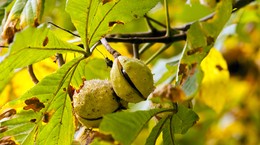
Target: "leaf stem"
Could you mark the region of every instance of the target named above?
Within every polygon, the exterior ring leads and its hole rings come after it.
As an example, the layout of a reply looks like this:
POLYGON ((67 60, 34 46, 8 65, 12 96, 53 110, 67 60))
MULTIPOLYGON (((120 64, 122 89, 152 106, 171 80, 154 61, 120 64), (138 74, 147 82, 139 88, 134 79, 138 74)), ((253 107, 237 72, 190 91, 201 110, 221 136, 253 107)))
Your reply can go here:
POLYGON ((72 35, 76 37, 80 37, 80 36, 72 32, 71 31, 61 27, 51 22, 47 22, 50 24, 66 32, 67 32, 72 35))
POLYGON ((171 36, 171 29, 170 22, 169 11, 168 4, 167 0, 164 0, 165 9, 166 19, 166 32, 165 36, 171 36))
POLYGON ((103 38, 100 40, 103 45, 111 55, 113 55, 114 58, 116 58, 121 55, 121 54, 111 47, 109 43, 107 42, 106 38, 103 38))
POLYGON ((156 43, 145 43, 141 48, 140 50, 139 48, 139 55, 141 55, 143 53, 149 48, 155 44, 156 43))
POLYGON ((139 55, 139 44, 135 43, 133 45, 133 54, 134 58, 140 59, 138 58, 140 58, 139 55))
POLYGON ((27 66, 27 67, 29 74, 31 78, 35 85, 36 84, 39 82, 39 81, 36 76, 34 72, 32 64, 30 65, 27 66))

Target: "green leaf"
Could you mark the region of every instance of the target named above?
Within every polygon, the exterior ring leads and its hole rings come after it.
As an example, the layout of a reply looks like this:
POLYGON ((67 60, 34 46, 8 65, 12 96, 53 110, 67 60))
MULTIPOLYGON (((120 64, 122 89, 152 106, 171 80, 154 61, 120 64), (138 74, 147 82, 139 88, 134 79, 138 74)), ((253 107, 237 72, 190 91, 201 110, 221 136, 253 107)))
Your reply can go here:
POLYGON ((101 132, 108 134, 112 134, 113 138, 118 141, 124 145, 130 145, 135 139, 138 135, 142 129, 153 116, 159 113, 170 110, 168 109, 155 109, 147 111, 125 112, 121 112, 105 115, 101 123, 99 128, 101 132))
POLYGON ((174 134, 174 132, 173 127, 174 127, 172 123, 171 124, 172 117, 168 118, 167 119, 163 129, 163 144, 166 145, 175 145, 174 134))
POLYGON ((108 0, 110 1, 102 0, 68 0, 67 2, 66 11, 70 14, 72 21, 77 29, 80 35, 84 45, 88 49, 91 47, 106 34, 111 31, 113 27, 117 24, 124 24, 141 17, 157 4, 160 0, 132 0, 131 2, 128 0, 108 0))
POLYGON ((108 142, 98 139, 100 138, 96 138, 93 140, 94 141, 89 144, 92 145, 115 145, 112 143, 108 142))
POLYGON ((54 55, 57 53, 74 52, 82 53, 83 54, 85 53, 81 48, 68 43, 63 41, 59 39, 44 25, 42 27, 36 28, 30 27, 17 34, 14 39, 14 43, 11 46, 9 55, 5 58, 3 62, 0 63, 0 70, 1 74, 0 79, 0 91, 2 91, 8 81, 11 77, 15 69, 18 68, 24 67, 33 63, 38 62, 44 59, 54 55))
POLYGON ((75 74, 73 78, 71 84, 72 82, 73 87, 76 87, 77 89, 83 84, 83 80, 85 79, 87 80, 96 79, 100 79, 104 80, 105 79, 109 79, 110 73, 110 69, 107 65, 104 59, 100 59, 97 58, 93 59, 89 59, 81 61, 77 68, 75 72, 75 74))
POLYGON ((178 75, 176 79, 178 84, 180 84, 186 93, 187 97, 193 97, 196 93, 200 87, 202 79, 202 75, 203 75, 199 66, 202 60, 206 57, 213 45, 217 37, 230 17, 232 10, 232 1, 228 0, 224 0, 219 2, 214 16, 210 19, 204 22, 197 22, 193 23, 187 33, 187 42, 184 49, 183 49, 181 61, 179 62, 178 75))
POLYGON ((173 62, 172 63, 168 63, 166 64, 166 68, 168 69, 156 83, 156 85, 158 85, 164 82, 170 78, 171 78, 175 77, 178 69, 178 67, 177 63, 173 62))
POLYGON ((202 81, 203 77, 203 73, 200 67, 196 67, 198 68, 194 68, 194 70, 193 75, 192 75, 186 79, 185 83, 182 86, 183 91, 184 91, 187 96, 194 96, 197 92, 200 87, 200 85, 202 81))
POLYGON ((0 138, 7 136, 12 136, 14 140, 22 144, 30 145, 37 144, 48 144, 69 145, 72 141, 74 133, 74 128, 71 101, 68 95, 68 87, 76 67, 83 58, 77 58, 62 66, 57 72, 46 77, 40 82, 18 99, 10 102, 4 106, 0 111, 1 115, 0 116, 3 116, 4 112, 11 109, 15 111, 12 116, 8 118, 2 117, 0 121, 0 128, 6 128, 8 129, 0 133, 0 138))
POLYGON ((156 141, 162 130, 164 125, 168 118, 166 117, 164 118, 163 118, 157 123, 155 127, 154 126, 151 132, 146 140, 146 141, 145 145, 155 145, 156 143, 156 141))
POLYGON ((217 6, 217 8, 214 17, 210 20, 201 23, 205 34, 208 36, 212 37, 212 38, 216 39, 219 34, 222 30, 225 25, 229 19, 231 15, 232 11, 232 1, 228 0, 222 0, 217 6))
POLYGON ((183 134, 187 132, 189 128, 193 126, 199 119, 198 115, 191 109, 188 108, 180 104, 178 106, 178 112, 172 116, 171 121, 171 125, 174 133, 177 134, 183 134))

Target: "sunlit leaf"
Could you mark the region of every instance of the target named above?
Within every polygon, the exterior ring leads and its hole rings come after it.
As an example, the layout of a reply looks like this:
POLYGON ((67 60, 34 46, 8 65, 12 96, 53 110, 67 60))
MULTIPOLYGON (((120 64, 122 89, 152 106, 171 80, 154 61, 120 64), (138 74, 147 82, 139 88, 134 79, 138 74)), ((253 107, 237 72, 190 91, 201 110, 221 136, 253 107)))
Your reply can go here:
POLYGON ((46 77, 34 87, 18 99, 11 102, 5 105, 1 110, 1 114, 5 114, 6 110, 14 110, 14 113, 10 116, 4 116, 0 121, 0 127, 8 127, 5 131, 0 133, 0 138, 6 136, 13 136, 15 140, 22 144, 50 144, 69 145, 72 141, 74 132, 73 117, 72 110, 71 101, 68 95, 68 88, 69 84, 74 72, 77 65, 82 58, 77 58, 61 67, 57 72, 46 77))
POLYGON ((178 83, 182 85, 185 92, 188 97, 194 96, 200 86, 201 82, 202 75, 201 71, 199 67, 201 62, 206 56, 209 52, 213 45, 217 37, 230 17, 232 10, 232 2, 228 0, 224 0, 219 2, 214 16, 208 20, 204 22, 197 22, 193 23, 187 33, 187 43, 183 51, 182 57, 179 66, 177 79, 178 83))
POLYGON ((164 125, 168 118, 166 117, 167 118, 163 118, 156 124, 155 128, 154 126, 151 132, 146 140, 146 141, 145 145, 155 145, 156 143, 156 141, 162 130, 164 125))
POLYGON ((3 91, 2 90, 12 75, 14 71, 14 69, 24 67, 31 64, 42 60, 56 54, 57 53, 74 52, 79 53, 85 53, 81 48, 65 42, 59 39, 47 28, 44 25, 38 28, 36 28, 30 27, 19 33, 18 33, 14 39, 14 43, 11 46, 10 50, 10 54, 6 57, 4 61, 0 63, 0 70, 1 74, 0 79, 0 91, 3 91), (25 38, 31 38, 29 39, 23 39, 25 38))
POLYGON ((156 85, 158 85, 164 82, 170 78, 171 79, 175 77, 178 69, 178 67, 177 63, 169 64, 170 63, 166 64, 167 70, 168 68, 167 72, 165 72, 162 76, 156 83, 156 85))
POLYGON ((27 0, 27 2, 24 8, 23 9, 22 14, 21 12, 20 23, 21 27, 24 27, 29 25, 32 26, 37 26, 41 17, 43 10, 44 1, 31 0, 27 0))
POLYGON ((104 59, 86 59, 88 60, 81 61, 77 68, 75 72, 75 74, 73 78, 71 84, 72 82, 73 87, 76 87, 77 89, 83 84, 83 80, 98 79, 109 79, 110 72, 110 68, 107 65, 104 59))
POLYGON ((109 142, 103 141, 97 138, 96 140, 95 138, 93 142, 91 142, 91 145, 114 145, 114 144, 109 142))
POLYGON ((141 17, 157 4, 160 0, 133 0, 130 2, 127 0, 113 0, 109 1, 99 0, 68 0, 67 2, 66 11, 71 15, 72 21, 77 29, 81 37, 83 43, 87 49, 88 49, 110 31, 111 31, 114 26, 118 24, 124 24, 133 20, 141 17))
POLYGON ((171 117, 169 118, 167 118, 166 122, 163 129, 163 145, 175 145, 174 132, 173 127, 174 127, 172 123, 171 122, 171 117))
POLYGON ((222 56, 220 52, 213 48, 205 58, 202 62, 201 65, 202 70, 204 73, 204 77, 202 81, 201 92, 199 96, 204 102, 206 104, 216 111, 218 113, 220 113, 224 106, 226 102, 227 101, 225 101, 228 96, 226 95, 228 90, 226 89, 227 87, 227 83, 229 79, 229 73, 228 71, 226 62, 222 56))
POLYGON ((101 132, 109 134, 112 134, 113 138, 114 138, 121 143, 125 145, 130 145, 135 139, 138 135, 142 129, 153 116, 161 112, 167 111, 167 109, 155 109, 153 110, 144 111, 128 112, 120 112, 112 114, 106 115, 104 117, 99 127, 101 132))
POLYGON ((178 106, 178 112, 172 116, 171 120, 172 130, 175 134, 183 134, 187 132, 189 128, 193 126, 199 119, 198 115, 191 109, 188 108, 180 104, 178 106))
POLYGON ((199 66, 198 68, 194 68, 194 69, 191 76, 187 77, 187 78, 185 82, 182 86, 183 91, 184 91, 186 96, 191 97, 189 96, 194 96, 197 92, 200 87, 201 82, 203 78, 203 73, 200 68, 199 66))

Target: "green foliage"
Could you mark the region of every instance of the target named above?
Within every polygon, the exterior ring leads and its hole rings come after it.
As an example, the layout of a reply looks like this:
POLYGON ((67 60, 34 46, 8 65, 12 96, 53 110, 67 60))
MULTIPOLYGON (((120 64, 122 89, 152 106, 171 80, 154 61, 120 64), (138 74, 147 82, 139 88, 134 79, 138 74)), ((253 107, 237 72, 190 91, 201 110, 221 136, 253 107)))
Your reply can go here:
POLYGON ((196 22, 191 25, 187 33, 187 39, 186 46, 183 50, 181 59, 179 63, 178 73, 181 74, 177 76, 177 81, 182 85, 184 90, 188 97, 194 96, 198 90, 202 80, 203 75, 199 65, 209 52, 213 45, 218 35, 228 20, 231 14, 232 10, 232 2, 228 0, 223 0, 218 4, 217 9, 214 16, 208 20, 204 22, 196 22))
POLYGON ((82 85, 84 80, 99 79, 108 79, 110 74, 109 75, 110 69, 107 65, 104 59, 100 59, 94 58, 96 59, 89 59, 81 61, 77 67, 75 71, 74 76, 71 82, 72 86, 78 89, 82 85), (97 70, 99 71, 96 71, 97 70))
POLYGON ((17 100, 15 100, 5 105, 1 110, 1 114, 3 114, 7 111, 13 110, 15 113, 12 114, 8 120, 1 120, 1 128, 8 128, 0 134, 0 137, 9 136, 13 136, 16 141, 22 144, 34 144, 35 141, 38 144, 67 144, 72 142, 72 137, 74 133, 73 117, 71 104, 70 99, 68 95, 68 91, 70 80, 71 80, 76 67, 82 58, 77 58, 68 63, 62 67, 55 73, 45 78, 17 100))
POLYGON ((155 110, 144 111, 128 112, 121 112, 109 115, 106 115, 101 123, 100 128, 101 132, 112 134, 113 137, 121 143, 125 145, 130 145, 134 140, 140 132, 142 129, 154 115, 159 114, 157 113, 168 111, 165 109, 159 109, 155 110))
POLYGON ((72 20, 80 35, 84 45, 87 49, 91 48, 94 44, 110 31, 111 31, 113 27, 117 24, 124 24, 141 17, 157 4, 159 0, 141 0, 143 1, 136 0, 132 0, 130 4, 128 0, 94 0, 96 1, 88 0, 68 0, 66 10, 71 16, 72 20))
POLYGON ((74 52, 85 53, 82 49, 74 45, 72 45, 63 41, 59 39, 44 25, 37 28, 29 27, 16 35, 14 39, 14 43, 10 46, 10 50, 9 54, 1 64, 0 62, 0 70, 2 75, 0 77, 1 82, 0 83, 0 90, 2 90, 5 86, 15 69, 27 66, 36 62, 40 61, 53 55, 57 53, 74 52), (23 39, 25 38, 31 38, 29 39, 23 39))

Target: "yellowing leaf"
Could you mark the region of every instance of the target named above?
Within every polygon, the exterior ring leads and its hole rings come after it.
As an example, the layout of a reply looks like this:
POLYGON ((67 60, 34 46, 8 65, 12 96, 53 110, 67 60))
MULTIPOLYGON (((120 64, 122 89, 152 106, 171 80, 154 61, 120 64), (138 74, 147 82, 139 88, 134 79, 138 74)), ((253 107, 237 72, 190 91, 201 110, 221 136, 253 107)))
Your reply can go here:
POLYGON ((213 48, 212 48, 208 55, 204 59, 201 64, 201 68, 204 73, 204 77, 202 81, 201 91, 199 96, 202 101, 211 108, 219 114, 222 110, 226 102, 227 94, 225 93, 229 90, 226 90, 227 83, 229 79, 229 73, 227 69, 227 65, 226 62, 222 56, 220 52, 213 48))

